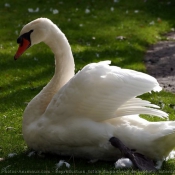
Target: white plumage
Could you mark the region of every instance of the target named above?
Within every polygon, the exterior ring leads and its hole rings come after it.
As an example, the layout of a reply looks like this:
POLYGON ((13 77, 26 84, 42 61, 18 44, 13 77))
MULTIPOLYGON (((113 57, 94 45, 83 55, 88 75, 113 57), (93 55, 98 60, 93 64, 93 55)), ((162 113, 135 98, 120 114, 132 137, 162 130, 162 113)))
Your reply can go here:
MULTIPOLYGON (((143 154, 155 160, 161 160, 168 156, 170 152, 175 146, 175 121, 154 122, 150 122, 139 117, 139 114, 148 114, 167 118, 168 115, 164 112, 157 109, 159 107, 149 102, 135 97, 149 91, 160 91, 161 88, 155 78, 140 72, 121 68, 114 66, 110 66, 110 61, 105 61, 89 64, 74 76, 74 61, 70 46, 65 36, 56 25, 52 23, 49 19, 43 18, 39 18, 24 26, 20 34, 22 36, 32 30, 30 35, 31 45, 37 44, 43 41, 50 47, 55 55, 56 63, 55 75, 47 85, 28 105, 24 113, 23 120, 23 135, 26 142, 29 147, 39 151, 52 152, 63 155, 73 155, 79 157, 84 157, 90 159, 115 160, 121 156, 120 152, 111 146, 109 139, 114 136, 120 139, 128 147, 134 149, 143 154)), ((23 53, 16 53, 15 60, 23 53)))
POLYGON ((122 159, 118 159, 115 164, 115 168, 119 169, 120 168, 132 168, 133 166, 133 164, 131 160, 127 158, 120 158, 122 159))
POLYGON ((56 164, 56 169, 58 169, 63 166, 64 163, 66 167, 69 168, 70 168, 70 164, 64 161, 65 160, 60 160, 59 163, 56 164))

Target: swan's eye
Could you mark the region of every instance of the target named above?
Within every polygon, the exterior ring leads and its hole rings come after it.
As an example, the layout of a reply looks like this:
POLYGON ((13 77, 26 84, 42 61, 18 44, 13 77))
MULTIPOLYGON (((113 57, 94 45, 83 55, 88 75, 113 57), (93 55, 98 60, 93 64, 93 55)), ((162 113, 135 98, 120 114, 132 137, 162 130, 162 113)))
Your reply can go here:
POLYGON ((29 32, 23 34, 17 39, 17 43, 21 45, 22 47, 23 42, 23 38, 24 38, 30 42, 30 35, 33 31, 34 30, 30 30, 29 32))
POLYGON ((19 44, 22 44, 22 40, 23 42, 21 35, 17 40, 18 45, 19 44))

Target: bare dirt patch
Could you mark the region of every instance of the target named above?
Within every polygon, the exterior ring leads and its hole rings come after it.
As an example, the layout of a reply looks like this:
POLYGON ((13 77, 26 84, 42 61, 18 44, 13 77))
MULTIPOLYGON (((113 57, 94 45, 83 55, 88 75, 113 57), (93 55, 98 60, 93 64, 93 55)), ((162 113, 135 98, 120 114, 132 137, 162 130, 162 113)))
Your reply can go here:
POLYGON ((144 61, 145 61, 146 66, 148 74, 149 74, 156 78, 158 81, 161 87, 163 87, 164 90, 169 91, 175 93, 175 32, 171 32, 166 35, 167 39, 166 41, 161 41, 154 45, 153 45, 147 50, 144 61))

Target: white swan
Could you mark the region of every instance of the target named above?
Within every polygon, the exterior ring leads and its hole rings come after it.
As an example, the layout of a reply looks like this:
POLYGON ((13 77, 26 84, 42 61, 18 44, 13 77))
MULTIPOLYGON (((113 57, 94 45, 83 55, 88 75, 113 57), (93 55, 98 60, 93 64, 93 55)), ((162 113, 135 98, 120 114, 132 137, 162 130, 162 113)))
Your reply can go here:
POLYGON ((117 137, 126 145, 130 148, 132 148, 154 160, 162 160, 167 157, 175 145, 175 121, 150 122, 139 117, 139 114, 148 114, 163 117, 169 116, 164 112, 158 110, 156 105, 151 104, 149 102, 135 97, 152 90, 160 92, 161 88, 155 78, 140 72, 121 68, 114 66, 109 66, 110 61, 88 64, 74 76, 74 61, 70 46, 65 36, 58 27, 46 18, 40 18, 31 22, 24 26, 17 41, 20 45, 14 59, 17 59, 29 47, 42 42, 46 43, 52 50, 55 55, 56 64, 55 73, 51 80, 36 97, 33 98, 24 111, 22 128, 24 139, 29 147, 39 151, 47 152, 51 152, 63 155, 72 155, 89 159, 114 160, 121 157, 121 153, 108 142, 111 137, 117 137))

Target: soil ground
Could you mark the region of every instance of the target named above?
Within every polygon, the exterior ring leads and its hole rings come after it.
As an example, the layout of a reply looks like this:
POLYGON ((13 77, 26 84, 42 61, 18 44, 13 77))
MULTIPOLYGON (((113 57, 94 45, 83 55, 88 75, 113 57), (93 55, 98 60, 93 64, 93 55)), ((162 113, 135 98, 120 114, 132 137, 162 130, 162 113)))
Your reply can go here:
POLYGON ((166 41, 161 41, 154 45, 153 45, 147 50, 144 61, 145 61, 146 66, 147 70, 147 73, 151 75, 157 79, 160 85, 165 91, 169 91, 175 93, 175 32, 171 32, 166 35, 167 39, 166 41))

